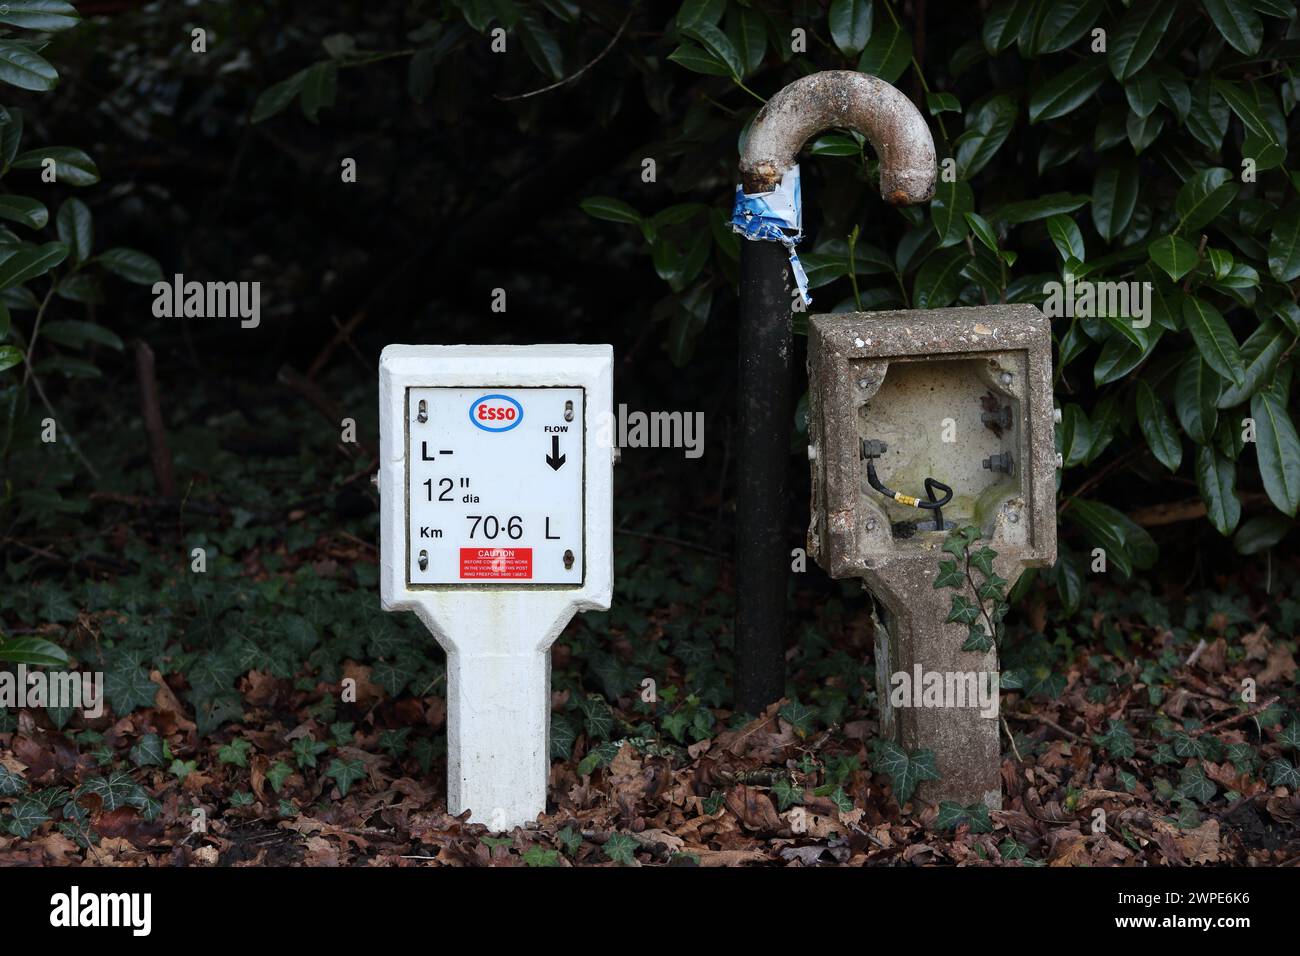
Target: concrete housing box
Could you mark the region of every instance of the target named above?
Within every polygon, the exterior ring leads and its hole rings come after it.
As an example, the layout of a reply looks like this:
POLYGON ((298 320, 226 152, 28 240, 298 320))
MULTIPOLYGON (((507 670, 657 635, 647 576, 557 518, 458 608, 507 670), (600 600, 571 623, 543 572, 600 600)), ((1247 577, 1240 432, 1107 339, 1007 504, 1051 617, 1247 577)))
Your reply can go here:
POLYGON ((860 448, 864 440, 883 441, 888 449, 877 461, 879 476, 891 488, 920 498, 925 478, 932 477, 953 487, 953 499, 943 510, 946 527, 976 524, 994 548, 1016 554, 1025 566, 1051 565, 1056 554, 1055 459, 1050 322, 1031 304, 811 316, 809 336, 809 433, 813 496, 809 551, 833 577, 871 577, 887 564, 936 550, 937 530, 916 530, 929 513, 893 502, 869 486, 860 448), (990 470, 985 460, 1005 455, 1009 471, 990 470))

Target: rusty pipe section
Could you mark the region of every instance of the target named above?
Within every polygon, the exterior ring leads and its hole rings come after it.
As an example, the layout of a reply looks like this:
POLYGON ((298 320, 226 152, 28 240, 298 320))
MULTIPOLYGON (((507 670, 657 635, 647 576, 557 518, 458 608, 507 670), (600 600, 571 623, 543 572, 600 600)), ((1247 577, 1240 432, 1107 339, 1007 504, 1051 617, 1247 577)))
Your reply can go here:
POLYGON ((784 172, 794 165, 800 149, 810 137, 833 127, 853 128, 866 136, 880 160, 881 197, 893 205, 909 205, 932 199, 936 174, 936 156, 932 135, 920 112, 901 91, 874 76, 851 71, 820 71, 790 83, 772 97, 755 118, 740 158, 740 175, 745 193, 769 192, 778 185, 784 172))

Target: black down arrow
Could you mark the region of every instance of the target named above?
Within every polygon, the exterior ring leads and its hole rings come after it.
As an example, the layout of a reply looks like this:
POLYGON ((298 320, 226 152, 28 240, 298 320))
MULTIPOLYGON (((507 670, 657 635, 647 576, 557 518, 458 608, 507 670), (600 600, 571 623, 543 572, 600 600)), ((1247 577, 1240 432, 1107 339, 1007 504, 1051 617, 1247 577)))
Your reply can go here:
POLYGON ((552 435, 552 447, 551 454, 547 456, 545 460, 552 469, 557 471, 566 462, 566 456, 559 453, 559 437, 556 435, 552 435))

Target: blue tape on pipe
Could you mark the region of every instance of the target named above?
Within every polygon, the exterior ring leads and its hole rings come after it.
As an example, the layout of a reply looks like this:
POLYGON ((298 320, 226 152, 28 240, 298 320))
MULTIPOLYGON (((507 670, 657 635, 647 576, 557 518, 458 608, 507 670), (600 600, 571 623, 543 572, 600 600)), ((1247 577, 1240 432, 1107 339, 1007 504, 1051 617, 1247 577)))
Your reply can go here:
POLYGON ((790 251, 790 264, 800 295, 805 305, 811 304, 806 273, 799 260, 795 248, 802 236, 800 171, 797 164, 785 172, 778 187, 770 192, 746 194, 741 186, 737 184, 731 225, 733 230, 749 240, 778 241, 790 251))

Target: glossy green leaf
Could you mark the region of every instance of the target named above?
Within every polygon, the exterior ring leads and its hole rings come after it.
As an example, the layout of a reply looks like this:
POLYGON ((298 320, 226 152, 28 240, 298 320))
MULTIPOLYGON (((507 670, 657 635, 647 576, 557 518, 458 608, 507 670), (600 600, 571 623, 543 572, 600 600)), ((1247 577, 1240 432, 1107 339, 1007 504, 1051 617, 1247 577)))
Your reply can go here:
POLYGON ((1198 355, 1193 354, 1180 366, 1175 380, 1174 397, 1175 412, 1181 425, 1190 438, 1199 445, 1205 446, 1211 444, 1218 421, 1217 401, 1222 389, 1223 379, 1211 370, 1198 355))
POLYGON ((47 91, 54 88, 58 81, 58 73, 48 61, 25 46, 12 40, 0 39, 0 81, 25 90, 38 91, 47 91))
POLYGON ((912 61, 912 39, 902 25, 889 21, 876 24, 857 64, 858 71, 876 76, 888 83, 895 83, 912 61))
POLYGON ((942 248, 956 244, 966 239, 968 224, 965 216, 974 211, 974 195, 969 185, 960 179, 949 182, 937 182, 935 188, 935 195, 931 205, 931 217, 942 248))
POLYGON ((1263 21, 1246 0, 1200 0, 1219 32, 1232 47, 1243 54, 1252 55, 1259 51, 1263 37, 1263 21))
POLYGON ((110 272, 132 283, 143 285, 150 285, 163 280, 162 270, 156 259, 140 251, 120 247, 107 250, 95 260, 110 272))
POLYGON ((1176 472, 1181 464, 1183 451, 1180 437, 1176 426, 1165 407, 1145 381, 1139 380, 1136 385, 1136 406, 1139 427, 1153 455, 1171 472, 1176 472))
POLYGON ((641 222, 643 217, 627 203, 614 197, 602 196, 594 196, 580 201, 580 208, 589 215, 598 219, 614 222, 637 224, 641 222))
POLYGON ((1178 281, 1195 267, 1198 261, 1196 249, 1185 240, 1173 235, 1168 235, 1156 240, 1149 245, 1147 250, 1151 260, 1167 273, 1172 280, 1178 281))
POLYGON ((1197 231, 1212 221, 1235 199, 1240 190, 1240 185, 1229 170, 1216 167, 1202 170, 1182 186, 1175 200, 1175 210, 1180 218, 1179 231, 1197 231))
POLYGON ((872 32, 872 18, 873 8, 869 0, 832 0, 828 13, 828 24, 833 42, 845 56, 857 56, 867 44, 872 32))
POLYGON ((941 308, 950 304, 956 299, 961 287, 961 270, 970 257, 965 248, 954 248, 939 251, 931 255, 918 270, 913 286, 912 305, 918 309, 941 308))
POLYGON ((48 211, 43 203, 28 197, 11 194, 0 194, 0 219, 18 223, 32 229, 40 229, 47 225, 49 218, 48 211))
POLYGON ((1223 535, 1230 535, 1237 526, 1241 513, 1240 503, 1235 493, 1236 473, 1236 464, 1209 447, 1200 447, 1196 455, 1196 470, 1197 484, 1207 508, 1207 516, 1213 526, 1223 535))
POLYGON ((73 196, 63 203, 56 217, 56 227, 60 239, 69 249, 72 260, 77 264, 89 259, 93 251, 93 217, 88 205, 73 196))
POLYGON ((961 172, 961 178, 969 180, 984 168, 1005 142, 1015 124, 1017 109, 1015 101, 1009 96, 1000 94, 992 98, 978 109, 973 115, 968 115, 967 128, 954 143, 956 160, 961 172))
POLYGON ((1087 259, 1084 241, 1082 234, 1074 220, 1065 215, 1058 214, 1050 217, 1047 221, 1048 234, 1063 260, 1067 260, 1072 257, 1082 262, 1087 259))
POLYGON ((10 0, 0 5, 0 23, 35 31, 55 32, 69 29, 81 22, 75 7, 63 0, 10 0))
POLYGON ((1108 60, 1111 71, 1117 80, 1125 81, 1137 74, 1148 61, 1166 32, 1178 5, 1177 0, 1143 0, 1132 5, 1109 37, 1108 60))
POLYGON ((18 155, 11 164, 18 169, 48 168, 47 160, 54 160, 53 167, 56 181, 61 184, 79 187, 92 185, 100 181, 100 176, 97 166, 91 157, 79 148, 69 147, 44 147, 26 151, 18 155))
POLYGON ((1268 245, 1268 263, 1270 274, 1280 282, 1290 282, 1300 276, 1300 202, 1292 202, 1274 221, 1268 245))
POLYGON ((1221 376, 1239 387, 1245 385, 1245 367, 1240 348, 1225 320, 1215 307, 1204 300, 1189 295, 1183 302, 1183 319, 1193 338, 1204 361, 1221 376))
POLYGON ((1256 447, 1260 472, 1265 490, 1273 504, 1285 514, 1294 517, 1300 504, 1300 440, 1287 408, 1286 391, 1276 383, 1274 386, 1256 393, 1250 401, 1251 413, 1255 423, 1256 447))
POLYGON ((1109 241, 1120 235, 1128 225, 1136 206, 1139 189, 1139 174, 1137 161, 1129 156, 1109 157, 1098 169, 1093 182, 1091 213, 1094 225, 1101 236, 1109 241))
POLYGON ((44 274, 64 261, 68 253, 68 248, 62 242, 50 242, 40 246, 31 246, 20 249, 0 264, 0 290, 21 284, 44 274))
POLYGON ((1030 97, 1028 111, 1031 124, 1067 115, 1078 107, 1099 88, 1106 75, 1106 62, 1098 57, 1091 57, 1055 75, 1034 90, 1030 97))

